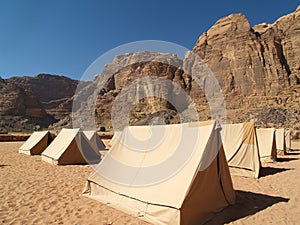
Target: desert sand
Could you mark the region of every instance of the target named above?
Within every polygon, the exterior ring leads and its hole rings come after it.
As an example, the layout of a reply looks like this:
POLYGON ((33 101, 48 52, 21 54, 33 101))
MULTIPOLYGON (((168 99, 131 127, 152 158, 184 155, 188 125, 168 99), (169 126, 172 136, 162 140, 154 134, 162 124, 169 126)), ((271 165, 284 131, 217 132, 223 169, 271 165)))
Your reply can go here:
MULTIPOLYGON (((24 142, 0 142, 0 224, 52 224, 85 225, 89 224, 102 225, 112 224, 117 225, 144 225, 148 223, 126 214, 93 200, 80 196, 88 176, 93 169, 87 165, 55 166, 42 161, 39 156, 30 156, 18 153, 18 149, 24 142)), ((227 207, 206 224, 300 224, 300 151, 294 151, 278 159, 278 163, 263 163, 262 176, 258 179, 238 177, 232 177, 237 197, 236 205, 227 207)))

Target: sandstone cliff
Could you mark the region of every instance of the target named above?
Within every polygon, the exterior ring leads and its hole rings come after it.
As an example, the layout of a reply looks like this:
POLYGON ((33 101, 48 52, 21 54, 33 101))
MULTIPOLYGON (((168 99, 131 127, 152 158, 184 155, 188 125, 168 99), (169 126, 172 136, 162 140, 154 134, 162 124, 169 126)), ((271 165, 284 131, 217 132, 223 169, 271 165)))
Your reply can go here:
POLYGON ((46 128, 51 124, 65 117, 70 114, 72 107, 72 96, 74 95, 78 82, 78 81, 62 76, 43 74, 33 77, 13 77, 9 79, 0 79, 0 111, 1 121, 0 128, 4 131, 31 131, 34 129, 46 128))
POLYGON ((300 6, 295 12, 280 18, 273 24, 263 24, 257 25, 251 28, 245 16, 241 14, 234 14, 219 20, 212 27, 209 31, 201 35, 193 50, 197 54, 207 63, 219 81, 226 99, 227 113, 229 122, 238 122, 253 119, 257 120, 257 126, 279 126, 292 127, 295 129, 300 129, 299 118, 300 107, 299 103, 300 101, 299 95, 300 91, 299 81, 300 75, 300 6), (282 114, 286 116, 277 116, 282 114))
POLYGON ((48 115, 43 108, 37 98, 30 89, 26 90, 20 87, 13 83, 7 81, 0 78, 0 114, 1 118, 0 129, 2 131, 18 131, 38 129, 40 126, 45 127, 54 122, 54 118, 48 115))
MULTIPOLYGON (((124 55, 120 55, 115 58, 112 64, 106 65, 102 74, 96 77, 93 83, 80 93, 80 105, 76 106, 78 108, 81 115, 79 119, 84 121, 85 110, 87 114, 95 109, 95 114, 98 124, 103 125, 107 127, 111 127, 111 114, 113 106, 116 111, 120 111, 127 106, 130 112, 118 115, 118 120, 122 121, 128 119, 125 117, 129 116, 130 124, 146 124, 151 123, 151 119, 159 117, 163 120, 175 120, 179 122, 177 111, 182 111, 187 109, 189 105, 180 105, 179 97, 180 93, 174 94, 174 86, 170 85, 160 85, 155 82, 154 77, 164 80, 175 81, 183 90, 186 89, 186 85, 181 68, 183 63, 176 55, 163 53, 145 52, 140 52, 136 53, 129 53, 124 55), (167 100, 170 100, 177 103, 176 107, 167 100), (101 84, 101 80, 107 80, 105 83, 101 84), (93 93, 98 95, 93 98, 93 93), (106 77, 109 79, 102 79, 106 77)), ((85 121, 85 124, 89 123, 85 121)))
MULTIPOLYGON (((252 119, 256 120, 257 126, 282 126, 295 129, 300 129, 299 119, 300 105, 299 66, 300 30, 300 7, 295 12, 278 19, 274 24, 262 24, 251 27, 246 17, 241 14, 233 14, 219 20, 205 33, 201 35, 193 50, 195 54, 199 55, 212 71, 218 80, 225 98, 227 117, 227 122, 232 123, 247 121, 252 119)), ((122 88, 131 85, 136 80, 144 76, 164 77, 175 82, 190 95, 199 113, 199 119, 210 119, 210 110, 203 92, 193 79, 189 78, 180 68, 185 65, 187 60, 181 60, 174 56, 146 52, 131 54, 116 57, 112 64, 107 66, 101 76, 113 73, 112 77, 103 89, 99 91, 95 109, 99 124, 110 126, 112 103, 120 93, 122 88), (169 61, 165 63, 156 63, 154 58, 166 57, 169 61), (154 59, 143 63, 143 58, 154 59), (173 67, 169 65, 172 61, 176 62, 173 67), (127 66, 123 66, 125 61, 127 66)), ((171 103, 157 98, 149 98, 140 100, 132 108, 130 115, 130 124, 137 124, 149 123, 154 115, 160 115, 165 122, 179 122, 178 112, 171 103)), ((186 104, 182 110, 189 109, 186 104)), ((167 95, 169 91, 161 90, 167 95)), ((132 102, 125 98, 125 102, 132 102)), ((136 92, 131 94, 136 97, 136 92)))
MULTIPOLYGON (((78 82, 65 77, 41 74, 35 77, 16 77, 6 80, 0 79, 0 93, 2 97, 0 101, 0 114, 3 119, 1 127, 11 127, 12 123, 2 125, 10 118, 17 118, 15 122, 24 124, 16 127, 22 129, 31 123, 31 128, 36 124, 44 125, 59 121, 50 128, 60 128, 72 125, 70 114, 73 107, 79 120, 84 124, 92 124, 96 121, 96 127, 104 126, 108 129, 112 127, 112 108, 117 112, 123 112, 124 108, 129 111, 117 115, 117 120, 121 123, 126 120, 129 124, 176 123, 182 121, 179 114, 184 114, 186 120, 192 120, 195 107, 200 120, 212 119, 210 106, 208 102, 206 79, 201 79, 200 84, 188 74, 194 70, 207 71, 189 58, 192 53, 187 54, 185 59, 180 59, 175 55, 163 53, 145 52, 139 52, 116 56, 113 62, 105 67, 102 73, 95 77, 93 82, 83 82, 81 90, 74 96, 78 82), (170 81, 173 85, 165 85, 166 80, 170 81), (90 113, 97 118, 89 118, 90 113), (46 118, 39 121, 36 118, 46 118), (76 104, 72 105, 74 98, 76 104)), ((285 127, 300 131, 300 6, 296 11, 280 18, 272 24, 261 24, 251 27, 246 17, 241 14, 233 14, 219 20, 205 33, 200 36, 192 52, 200 57, 209 67, 220 84, 225 102, 228 123, 236 123, 254 119, 257 126, 265 126, 285 127)), ((217 99, 221 96, 213 96, 217 99)))
POLYGON ((77 87, 78 82, 77 80, 73 80, 64 76, 51 75, 47 74, 40 74, 34 77, 13 77, 7 80, 7 82, 13 83, 25 90, 31 90, 41 104, 43 108, 47 113, 57 119, 61 119, 70 114, 72 107, 72 102, 70 100, 74 94, 77 87))

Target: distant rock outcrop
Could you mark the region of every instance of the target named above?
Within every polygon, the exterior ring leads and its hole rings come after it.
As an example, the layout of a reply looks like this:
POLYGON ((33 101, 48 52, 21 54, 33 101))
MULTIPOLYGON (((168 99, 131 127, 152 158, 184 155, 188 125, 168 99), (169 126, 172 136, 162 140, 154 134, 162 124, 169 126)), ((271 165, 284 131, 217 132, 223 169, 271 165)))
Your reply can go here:
POLYGON ((42 127, 46 127, 51 123, 55 122, 55 119, 47 114, 40 103, 37 98, 30 89, 24 89, 13 83, 6 80, 0 79, 0 114, 1 118, 0 127, 2 130, 9 131, 20 131, 37 129, 42 126, 42 127))
POLYGON ((51 75, 47 74, 40 74, 32 78, 28 76, 22 77, 13 77, 7 80, 7 82, 13 83, 25 90, 31 90, 38 100, 42 106, 45 111, 50 115, 57 119, 61 119, 70 114, 72 107, 72 103, 71 99, 73 96, 76 90, 78 82, 77 80, 73 80, 64 76, 51 75))
POLYGON ((13 77, 9 79, 0 79, 0 110, 1 122, 0 126, 2 130, 13 131, 31 131, 34 129, 46 128, 51 124, 65 117, 70 114, 72 107, 72 98, 75 92, 78 82, 78 81, 62 76, 43 74, 33 77, 13 77))

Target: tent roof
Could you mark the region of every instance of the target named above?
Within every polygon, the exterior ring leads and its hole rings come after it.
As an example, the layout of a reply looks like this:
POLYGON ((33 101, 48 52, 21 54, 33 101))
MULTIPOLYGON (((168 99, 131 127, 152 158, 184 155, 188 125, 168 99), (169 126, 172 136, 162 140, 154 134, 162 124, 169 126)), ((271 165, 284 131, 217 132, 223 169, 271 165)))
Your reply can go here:
POLYGON ((49 131, 35 131, 37 132, 33 132, 31 135, 26 141, 19 149, 24 151, 28 151, 30 150, 37 144, 47 135, 48 135, 49 131))
POLYGON ((285 129, 283 128, 278 128, 280 129, 276 129, 275 133, 276 147, 277 150, 285 150, 285 129))
POLYGON ((96 131, 90 130, 86 130, 88 131, 83 131, 83 132, 88 139, 91 140, 96 133, 96 131))
POLYGON ((119 139, 122 133, 122 131, 115 131, 113 136, 109 143, 109 146, 114 146, 112 145, 116 142, 115 141, 119 139))
POLYGON ((121 195, 127 196, 134 199, 153 204, 162 205, 179 209, 182 205, 185 198, 198 172, 206 169, 216 157, 220 148, 219 134, 214 120, 210 124, 203 126, 191 123, 170 125, 146 126, 142 126, 126 127, 118 139, 114 140, 114 143, 107 155, 98 165, 95 172, 88 178, 88 180, 121 195))
POLYGON ((255 131, 254 122, 244 122, 246 123, 232 124, 228 124, 222 125, 222 129, 221 133, 223 145, 227 161, 230 168, 231 173, 234 175, 253 177, 257 178, 259 175, 260 165, 260 161, 258 148, 256 135, 255 131))
POLYGON ((260 157, 267 157, 272 156, 272 152, 275 140, 274 137, 275 133, 275 129, 273 128, 258 128, 260 129, 256 129, 257 138, 259 151, 260 157))
POLYGON ((50 157, 54 159, 54 160, 58 160, 71 143, 75 138, 77 134, 78 134, 80 130, 79 128, 75 129, 69 129, 63 128, 61 131, 54 140, 45 150, 42 154, 42 155, 50 157))
POLYGON ((84 134, 90 142, 91 146, 96 149, 94 150, 96 151, 104 150, 106 149, 104 144, 100 138, 96 131, 83 131, 84 134))

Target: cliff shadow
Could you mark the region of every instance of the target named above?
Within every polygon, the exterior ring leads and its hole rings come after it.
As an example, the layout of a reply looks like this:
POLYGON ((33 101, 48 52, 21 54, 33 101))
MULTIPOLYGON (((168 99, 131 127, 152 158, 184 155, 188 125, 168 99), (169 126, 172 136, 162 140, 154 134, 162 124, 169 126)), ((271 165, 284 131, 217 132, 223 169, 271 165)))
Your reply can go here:
POLYGON ((236 193, 236 203, 226 208, 219 213, 215 214, 212 219, 205 223, 205 225, 218 225, 233 222, 242 218, 250 216, 271 206, 278 203, 283 202, 288 202, 290 199, 280 197, 272 196, 261 194, 237 190, 236 193))

